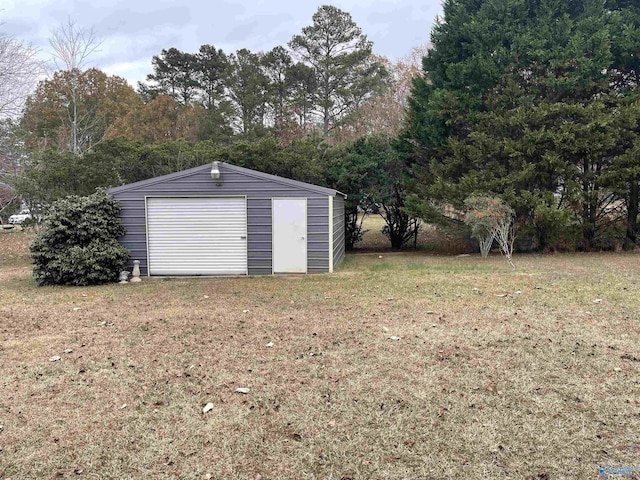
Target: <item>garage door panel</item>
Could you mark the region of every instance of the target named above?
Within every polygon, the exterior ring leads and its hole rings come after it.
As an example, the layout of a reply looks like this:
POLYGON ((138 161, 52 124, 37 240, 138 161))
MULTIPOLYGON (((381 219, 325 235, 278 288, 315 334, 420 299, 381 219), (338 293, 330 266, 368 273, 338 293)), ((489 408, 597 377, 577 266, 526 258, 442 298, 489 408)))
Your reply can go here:
POLYGON ((246 202, 244 197, 223 198, 219 197, 188 197, 166 198, 147 198, 147 217, 149 269, 151 275, 206 275, 247 274, 246 202))

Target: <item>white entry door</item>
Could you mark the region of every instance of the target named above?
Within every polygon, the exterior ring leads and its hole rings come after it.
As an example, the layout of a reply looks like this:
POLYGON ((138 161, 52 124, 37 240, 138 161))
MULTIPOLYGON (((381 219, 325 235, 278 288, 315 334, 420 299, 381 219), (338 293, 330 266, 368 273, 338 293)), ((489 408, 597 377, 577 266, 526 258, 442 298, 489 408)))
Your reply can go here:
POLYGON ((307 201, 303 198, 274 198, 272 206, 273 237, 272 241, 273 261, 273 273, 307 273, 307 201))

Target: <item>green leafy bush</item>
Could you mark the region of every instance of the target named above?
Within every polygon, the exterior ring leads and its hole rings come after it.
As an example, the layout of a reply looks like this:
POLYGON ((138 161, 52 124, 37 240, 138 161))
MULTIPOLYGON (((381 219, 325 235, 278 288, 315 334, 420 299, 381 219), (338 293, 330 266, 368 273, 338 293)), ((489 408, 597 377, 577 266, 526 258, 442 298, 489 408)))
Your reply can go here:
POLYGON ((34 276, 38 285, 51 285, 60 284, 81 286, 101 284, 118 280, 119 273, 125 266, 129 255, 127 250, 118 243, 117 238, 125 233, 119 217, 120 204, 101 190, 87 197, 71 196, 53 203, 44 222, 44 228, 36 237, 31 246, 30 251, 34 264, 34 276))

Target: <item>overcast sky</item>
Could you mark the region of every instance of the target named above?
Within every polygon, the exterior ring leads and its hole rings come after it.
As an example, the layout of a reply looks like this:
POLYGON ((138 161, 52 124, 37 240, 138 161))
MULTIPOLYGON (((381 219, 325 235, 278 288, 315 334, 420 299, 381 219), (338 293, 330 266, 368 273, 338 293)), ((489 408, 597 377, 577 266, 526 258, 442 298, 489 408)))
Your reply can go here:
MULTIPOLYGON (((11 35, 41 48, 43 57, 48 57, 50 31, 71 19, 81 28, 93 28, 102 41, 100 52, 94 54, 92 64, 108 73, 123 76, 133 85, 151 72, 151 58, 165 48, 175 47, 183 51, 195 53, 201 44, 211 44, 229 54, 243 47, 253 51, 267 51, 278 45, 284 45, 305 26, 311 24, 313 14, 319 6, 330 2, 302 0, 213 0, 206 1, 138 0, 1 0, 0 5, 0 32, 11 35)), ((441 12, 441 0, 337 0, 330 3, 351 14, 354 20, 374 43, 374 52, 395 60, 409 54, 413 47, 427 43, 435 17, 441 12)))

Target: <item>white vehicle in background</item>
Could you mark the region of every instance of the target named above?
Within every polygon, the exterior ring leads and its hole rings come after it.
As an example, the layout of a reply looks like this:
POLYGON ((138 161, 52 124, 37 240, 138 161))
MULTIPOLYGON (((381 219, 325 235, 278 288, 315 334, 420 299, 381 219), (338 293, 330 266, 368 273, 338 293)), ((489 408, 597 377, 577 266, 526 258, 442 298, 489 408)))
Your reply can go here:
POLYGON ((23 209, 17 214, 11 215, 8 220, 9 224, 15 225, 19 225, 23 223, 25 220, 33 218, 29 209, 23 209))

